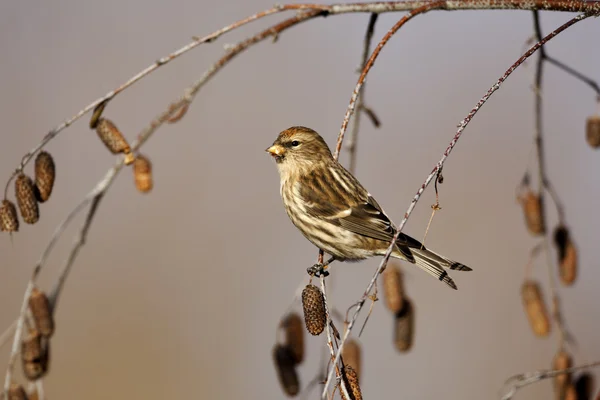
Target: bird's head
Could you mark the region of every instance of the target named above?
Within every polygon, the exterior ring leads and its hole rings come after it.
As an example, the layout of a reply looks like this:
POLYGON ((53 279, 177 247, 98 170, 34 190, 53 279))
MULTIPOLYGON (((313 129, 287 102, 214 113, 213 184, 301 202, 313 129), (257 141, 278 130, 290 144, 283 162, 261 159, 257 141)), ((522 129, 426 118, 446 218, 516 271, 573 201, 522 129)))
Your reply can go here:
POLYGON ((280 171, 291 169, 299 170, 300 169, 309 168, 315 164, 332 158, 332 155, 326 143, 318 133, 310 128, 295 126, 282 131, 274 142, 272 146, 266 149, 276 161, 280 171))

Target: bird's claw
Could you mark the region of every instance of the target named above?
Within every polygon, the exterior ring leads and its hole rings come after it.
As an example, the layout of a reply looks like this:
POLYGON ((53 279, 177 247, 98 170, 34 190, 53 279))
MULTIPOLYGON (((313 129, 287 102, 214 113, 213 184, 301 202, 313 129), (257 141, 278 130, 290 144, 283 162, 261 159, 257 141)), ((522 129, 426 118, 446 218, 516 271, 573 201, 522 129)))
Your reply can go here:
POLYGON ((310 276, 319 277, 322 275, 325 277, 329 276, 329 272, 325 271, 328 265, 320 263, 317 263, 312 266, 308 268, 307 267, 307 272, 310 276))

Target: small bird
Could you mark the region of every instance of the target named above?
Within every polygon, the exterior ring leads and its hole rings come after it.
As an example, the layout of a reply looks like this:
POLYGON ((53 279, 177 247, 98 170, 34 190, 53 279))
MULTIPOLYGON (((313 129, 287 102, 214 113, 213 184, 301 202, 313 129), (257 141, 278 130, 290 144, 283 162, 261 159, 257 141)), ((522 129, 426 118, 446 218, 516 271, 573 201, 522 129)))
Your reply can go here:
MULTIPOLYGON (((280 176, 280 192, 287 214, 293 223, 307 239, 320 249, 332 256, 325 264, 318 265, 321 269, 333 261, 356 261, 375 256, 384 256, 397 229, 376 201, 351 173, 334 159, 324 139, 315 131, 307 127, 295 126, 281 132, 271 147, 265 149, 275 160, 280 176)), ((464 271, 471 271, 469 267, 451 260, 425 248, 420 242, 407 235, 400 233, 391 256, 415 264, 453 289, 458 288, 445 269, 464 271)))

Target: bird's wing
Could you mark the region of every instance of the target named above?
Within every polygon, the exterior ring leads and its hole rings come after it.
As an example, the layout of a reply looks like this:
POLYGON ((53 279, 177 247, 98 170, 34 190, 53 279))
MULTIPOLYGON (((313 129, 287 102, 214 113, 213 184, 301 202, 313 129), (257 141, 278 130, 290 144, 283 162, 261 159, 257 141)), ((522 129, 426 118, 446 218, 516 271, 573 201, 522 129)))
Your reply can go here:
MULTIPOLYGON (((359 235, 387 242, 391 241, 396 230, 393 224, 376 201, 352 175, 338 164, 319 171, 314 171, 301 179, 298 191, 303 202, 304 208, 309 215, 322 219, 359 235)), ((400 234, 397 243, 400 250, 412 263, 414 258, 409 248, 421 248, 421 243, 406 235, 400 234)))

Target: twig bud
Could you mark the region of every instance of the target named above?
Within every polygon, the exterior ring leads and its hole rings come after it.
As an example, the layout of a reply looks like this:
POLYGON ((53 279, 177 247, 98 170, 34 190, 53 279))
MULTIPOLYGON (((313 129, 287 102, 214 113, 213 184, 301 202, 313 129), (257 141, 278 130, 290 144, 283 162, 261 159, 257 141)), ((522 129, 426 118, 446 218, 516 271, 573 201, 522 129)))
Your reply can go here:
POLYGON ((394 334, 394 343, 397 350, 401 352, 406 352, 410 350, 412 346, 414 337, 414 308, 412 303, 408 298, 404 298, 404 305, 400 312, 395 315, 394 334))
POLYGON ((545 223, 543 211, 543 204, 541 197, 528 190, 526 194, 521 199, 524 214, 527 227, 529 231, 532 235, 541 235, 545 233, 545 223))
POLYGON ((592 148, 596 148, 600 147, 600 115, 593 115, 587 119, 586 128, 586 138, 588 143, 592 148))
POLYGON ((277 344, 273 350, 273 359, 275 364, 275 368, 283 391, 289 396, 294 396, 298 394, 300 390, 300 386, 298 376, 295 367, 295 357, 289 347, 277 344))
POLYGON ((383 273, 383 291, 387 306, 390 311, 397 313, 404 307, 403 293, 403 282, 400 269, 394 265, 389 265, 383 273))
POLYGON ((558 251, 559 275, 562 282, 566 285, 570 285, 575 281, 577 274, 577 251, 572 240, 571 240, 569 232, 567 228, 563 226, 556 227, 554 234, 554 242, 558 251))
POLYGON ((55 165, 52 157, 48 152, 42 151, 37 155, 35 162, 35 179, 36 197, 37 201, 41 203, 47 201, 51 195, 55 179, 55 165))
POLYGON ((100 118, 95 129, 99 137, 108 149, 114 154, 122 153, 127 154, 131 154, 131 149, 128 143, 119 129, 115 126, 113 122, 108 119, 100 118))
POLYGON ((15 383, 12 383, 8 391, 8 400, 28 400, 28 398, 24 389, 22 386, 15 383))
POLYGON ((36 380, 43 376, 47 372, 49 357, 49 342, 47 338, 43 338, 38 331, 34 330, 28 336, 22 343, 21 354, 24 374, 28 380, 36 380))
POLYGON ((344 390, 340 390, 341 396, 343 400, 362 400, 362 394, 360 389, 358 376, 355 370, 349 365, 345 365, 342 371, 342 378, 344 381, 347 390, 350 397, 350 399, 347 399, 343 391, 344 390))
POLYGON ((21 215, 24 221, 29 224, 35 224, 39 219, 39 210, 38 203, 36 199, 33 181, 27 175, 20 173, 17 177, 15 183, 15 194, 21 215))
POLYGON ((319 288, 309 283, 302 292, 302 300, 305 322, 307 330, 313 335, 318 335, 322 333, 325 327, 327 318, 326 313, 325 302, 323 294, 319 288))
POLYGON ((36 326, 42 336, 49 337, 54 333, 54 324, 52 312, 48 298, 45 293, 41 291, 37 288, 33 288, 29 301, 29 306, 36 326))
POLYGON ((290 313, 285 318, 281 324, 285 332, 285 344, 291 351, 294 358, 295 364, 300 364, 304 358, 304 330, 301 317, 295 313, 290 313))
POLYGON ((17 213, 15 205, 11 201, 4 199, 0 208, 0 230, 8 232, 17 232, 19 227, 19 222, 17 213))
POLYGON ((361 372, 361 350, 360 345, 358 341, 350 337, 343 346, 342 357, 345 366, 351 366, 355 372, 358 380, 360 380, 361 372))
MULTIPOLYGON (((572 359, 569 353, 562 349, 560 349, 553 359, 552 366, 552 370, 560 370, 570 368, 572 367, 572 359)), ((554 385, 556 394, 564 398, 561 394, 565 394, 567 387, 571 381, 571 373, 561 374, 554 377, 554 385)))
POLYGON ((546 307, 543 301, 540 287, 537 282, 527 281, 523 283, 521 290, 522 301, 532 329, 535 335, 542 337, 547 336, 550 331, 550 323, 546 307))
POLYGON ((152 169, 152 165, 149 159, 142 155, 138 155, 135 159, 133 166, 134 175, 135 183, 137 188, 140 192, 145 193, 149 192, 153 188, 152 169))

